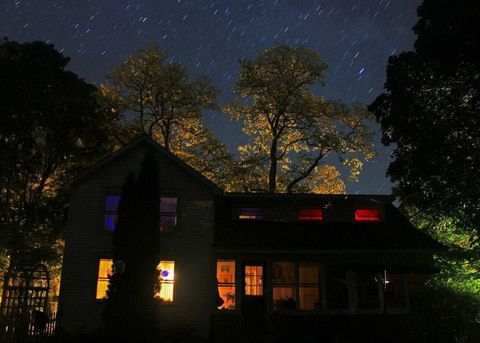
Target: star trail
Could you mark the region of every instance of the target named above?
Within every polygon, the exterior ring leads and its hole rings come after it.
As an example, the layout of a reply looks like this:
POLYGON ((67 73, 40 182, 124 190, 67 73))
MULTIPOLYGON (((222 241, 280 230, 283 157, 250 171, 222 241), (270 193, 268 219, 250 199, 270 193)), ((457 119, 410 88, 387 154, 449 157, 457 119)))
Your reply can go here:
MULTIPOLYGON (((259 52, 278 43, 284 43, 293 47, 304 46, 317 50, 329 65, 325 86, 318 89, 319 94, 329 99, 338 99, 347 103, 358 102, 368 104, 382 92, 386 66, 389 56, 412 49, 415 37, 411 29, 417 20, 416 10, 421 0, 335 0, 316 1, 300 0, 244 1, 185 1, 181 0, 147 1, 40 1, 2 0, 0 4, 0 34, 12 40, 24 41, 41 40, 52 44, 72 60, 68 67, 88 81, 97 84, 104 82, 108 71, 120 63, 137 48, 152 43, 158 44, 168 52, 170 60, 184 64, 192 76, 208 75, 220 90, 219 103, 224 105, 233 99, 232 89, 239 70, 238 60, 245 57, 254 58, 259 52)), ((366 164, 358 183, 348 183, 348 193, 390 193, 392 184, 384 174, 390 160, 391 147, 382 147, 378 133, 375 143, 378 155, 375 160, 366 164)), ((231 122, 220 110, 205 113, 206 125, 231 148, 246 141, 238 123, 231 122)))

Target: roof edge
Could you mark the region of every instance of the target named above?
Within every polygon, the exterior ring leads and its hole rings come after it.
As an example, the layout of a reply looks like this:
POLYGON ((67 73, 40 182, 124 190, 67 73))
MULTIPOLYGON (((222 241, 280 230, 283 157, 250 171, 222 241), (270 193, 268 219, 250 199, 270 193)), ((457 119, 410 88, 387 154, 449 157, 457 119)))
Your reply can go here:
POLYGON ((176 163, 187 172, 216 193, 221 193, 225 192, 221 188, 197 171, 192 167, 178 157, 173 152, 168 151, 152 138, 148 135, 143 133, 138 136, 129 143, 117 150, 107 154, 92 165, 69 183, 69 188, 75 188, 95 172, 99 169, 141 144, 147 144, 151 146, 166 157, 176 163))

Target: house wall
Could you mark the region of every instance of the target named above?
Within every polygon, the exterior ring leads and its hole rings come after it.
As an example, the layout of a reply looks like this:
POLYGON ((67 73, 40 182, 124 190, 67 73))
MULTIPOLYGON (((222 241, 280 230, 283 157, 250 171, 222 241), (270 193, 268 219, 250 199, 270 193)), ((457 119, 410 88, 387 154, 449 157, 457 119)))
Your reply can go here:
POLYGON ((105 301, 95 299, 99 258, 112 258, 112 233, 104 231, 104 216, 105 195, 110 194, 119 194, 125 178, 131 171, 138 174, 140 163, 148 149, 155 150, 160 169, 160 184, 163 195, 174 195, 178 197, 177 214, 177 225, 174 233, 163 233, 160 247, 162 260, 175 260, 175 278, 174 303, 161 304, 162 323, 165 327, 176 322, 187 323, 199 333, 207 336, 210 326, 210 313, 212 309, 213 269, 211 250, 213 239, 213 190, 193 176, 182 167, 148 144, 142 144, 134 147, 107 163, 81 182, 74 190, 71 198, 62 275, 59 310, 63 315, 61 323, 63 330, 70 333, 90 332, 102 326, 101 314, 105 301))

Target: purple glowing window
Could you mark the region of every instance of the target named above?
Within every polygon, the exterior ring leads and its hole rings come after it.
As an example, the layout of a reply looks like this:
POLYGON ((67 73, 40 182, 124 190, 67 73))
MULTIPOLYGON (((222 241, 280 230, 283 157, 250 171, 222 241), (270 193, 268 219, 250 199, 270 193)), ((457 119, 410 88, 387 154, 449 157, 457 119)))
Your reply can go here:
POLYGON ((177 218, 176 214, 177 204, 177 197, 161 197, 160 208, 160 232, 172 232, 176 224, 177 218))
MULTIPOLYGON (((171 232, 173 231, 177 221, 176 211, 177 205, 177 197, 161 197, 160 208, 160 232, 171 232)), ((120 195, 108 195, 106 198, 104 214, 104 223, 105 230, 110 231, 114 231, 116 227, 118 220, 118 207, 121 197, 120 195)))
POLYGON ((106 198, 104 215, 105 229, 105 230, 110 231, 114 231, 116 227, 118 219, 118 207, 121 197, 118 195, 108 195, 106 198))

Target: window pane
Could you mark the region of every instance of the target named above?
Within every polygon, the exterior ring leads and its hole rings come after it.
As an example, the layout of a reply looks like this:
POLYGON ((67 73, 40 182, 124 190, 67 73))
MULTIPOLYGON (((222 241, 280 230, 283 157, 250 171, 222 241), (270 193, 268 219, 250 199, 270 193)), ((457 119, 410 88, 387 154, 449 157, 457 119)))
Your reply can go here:
POLYGON ((299 295, 300 297, 300 309, 305 310, 313 310, 321 308, 320 300, 319 275, 319 270, 317 266, 301 265, 299 269, 300 285, 299 295))
POLYGON ((118 195, 109 195, 107 196, 106 197, 104 215, 105 230, 110 231, 114 231, 116 227, 118 219, 118 207, 121 197, 118 195))
POLYGON ((263 216, 261 208, 240 208, 239 210, 238 219, 243 220, 262 220, 263 216))
POLYGON ((112 274, 112 259, 100 259, 99 264, 97 279, 96 299, 102 299, 106 297, 107 288, 108 286, 109 278, 112 274))
POLYGON ((319 299, 319 287, 300 287, 300 309, 305 310, 313 310, 320 309, 321 307, 319 299))
POLYGON ((172 232, 176 226, 177 218, 176 212, 177 208, 177 197, 161 197, 160 208, 160 232, 172 232))
POLYGON ((217 262, 217 281, 220 283, 230 283, 234 284, 235 282, 235 261, 226 261, 220 260, 218 261, 217 262))
POLYGON ((406 300, 405 298, 406 294, 404 285, 403 280, 403 275, 399 273, 394 273, 384 272, 385 282, 385 306, 388 308, 404 308, 406 305, 406 300))
POLYGON ((333 268, 328 270, 326 275, 327 279, 326 285, 327 287, 326 291, 327 299, 327 307, 330 309, 345 309, 349 307, 348 288, 347 283, 346 274, 345 270, 333 268))
POLYGON ((277 285, 295 284, 294 283, 294 266, 293 262, 277 262, 273 263, 273 283, 277 285))
POLYGON ((375 272, 362 271, 357 273, 358 300, 358 304, 359 308, 363 308, 368 309, 375 308, 375 309, 380 307, 379 294, 379 286, 380 288, 379 279, 377 273, 375 272))
POLYGON ((118 211, 118 207, 121 197, 120 195, 107 195, 106 199, 105 210, 107 212, 116 212, 118 211))
POLYGON ((161 261, 157 267, 158 275, 159 286, 159 290, 155 294, 154 296, 164 302, 172 302, 174 298, 174 261, 161 261))
POLYGON ((380 221, 381 217, 380 212, 378 209, 356 209, 355 212, 355 221, 380 221))
POLYGON ((263 266, 245 266, 245 295, 256 296, 263 296, 263 266))
POLYGON ((235 261, 219 260, 217 262, 217 271, 216 275, 218 286, 218 294, 223 301, 221 305, 216 308, 221 309, 235 309, 235 261))
POLYGON ((322 221, 323 219, 323 209, 321 208, 317 208, 313 209, 300 209, 299 212, 299 218, 297 218, 301 221, 322 221))
POLYGON ((223 300, 223 304, 222 304, 216 308, 220 309, 231 310, 235 309, 235 286, 224 286, 219 284, 218 286, 218 290, 220 298, 223 300))

